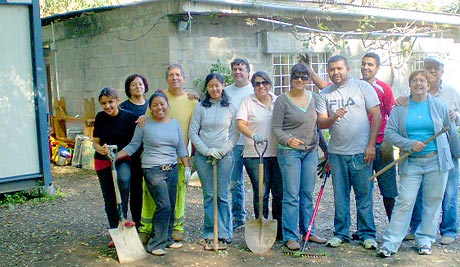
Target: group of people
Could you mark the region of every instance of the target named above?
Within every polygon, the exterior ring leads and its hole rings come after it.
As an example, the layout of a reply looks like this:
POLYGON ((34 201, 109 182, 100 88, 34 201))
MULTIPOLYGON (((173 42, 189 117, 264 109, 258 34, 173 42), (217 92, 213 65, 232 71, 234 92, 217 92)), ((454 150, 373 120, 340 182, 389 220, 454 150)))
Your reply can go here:
POLYGON ((409 77, 410 96, 395 100, 390 86, 375 77, 380 65, 380 57, 374 53, 368 53, 361 59, 362 80, 355 80, 348 76, 350 69, 347 58, 335 55, 329 59, 327 70, 331 83, 324 82, 307 64, 299 63, 291 68, 289 92, 274 96, 270 76, 262 71, 255 72, 250 79, 250 66, 248 60, 237 58, 230 63, 234 83, 226 87, 221 73, 211 73, 205 77, 205 96, 202 100, 184 90, 185 77, 182 65, 172 64, 166 68, 167 90, 156 90, 147 101, 148 83, 142 75, 135 74, 126 78, 125 89, 128 100, 122 103, 115 89, 103 88, 98 99, 103 110, 96 115, 94 131, 95 165, 103 195, 110 228, 117 228, 119 220, 108 155, 110 145, 118 145, 119 151, 116 166, 122 199, 122 214, 126 218, 129 202, 133 220, 148 251, 155 255, 164 255, 167 248, 181 248, 184 231, 185 197, 193 166, 202 184, 204 216, 203 235, 206 245, 213 246, 213 196, 217 194, 219 246, 231 243, 235 231, 244 226, 246 219, 243 165, 249 177, 253 191, 254 214, 257 219, 260 208, 265 219, 269 217, 270 194, 272 218, 278 221, 277 237, 290 250, 299 250, 301 241, 310 229, 309 241, 336 247, 353 239, 359 240, 365 249, 376 249, 379 256, 388 257, 397 251, 403 239, 414 235, 419 254, 431 254, 431 245, 436 239, 438 218, 442 208, 441 243, 450 244, 455 240, 457 231, 457 198, 459 143, 456 123, 460 123, 457 107, 460 103, 459 93, 441 82, 443 63, 437 58, 428 57, 425 61, 425 70, 413 71, 409 77), (309 228, 313 213, 313 200, 319 147, 323 149, 331 168, 335 207, 334 236, 328 240, 316 234, 315 227, 309 228), (378 248, 373 212, 373 182, 367 179, 393 161, 393 145, 411 155, 399 163, 399 192, 394 166, 377 178, 389 224, 383 236, 382 245, 378 248), (259 203, 259 156, 257 147, 265 147, 266 151, 263 155, 264 177, 263 203, 259 203), (350 195, 352 187, 355 194, 357 214, 357 232, 351 234, 350 195), (217 166, 217 193, 213 187, 213 164, 217 166), (430 143, 423 142, 441 130, 447 131, 430 143), (329 129, 330 139, 326 145, 320 129, 329 129), (318 94, 310 91, 307 86, 311 82, 321 89, 318 94), (190 140, 193 147, 193 160, 189 160, 187 148, 190 140))

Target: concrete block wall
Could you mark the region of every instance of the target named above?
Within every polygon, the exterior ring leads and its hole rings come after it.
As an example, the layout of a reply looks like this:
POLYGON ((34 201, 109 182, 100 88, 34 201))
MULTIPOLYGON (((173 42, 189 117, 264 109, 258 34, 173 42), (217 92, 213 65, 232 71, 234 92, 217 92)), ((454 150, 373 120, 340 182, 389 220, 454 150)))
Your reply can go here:
MULTIPOLYGON (((219 60, 228 66, 235 57, 247 58, 251 65, 251 73, 262 70, 272 74, 271 54, 266 52, 266 36, 259 28, 247 25, 244 17, 238 16, 192 15, 191 30, 179 31, 173 16, 168 17, 164 14, 181 13, 180 7, 169 1, 156 1, 88 15, 83 17, 54 23, 56 40, 57 64, 54 64, 53 51, 46 60, 51 63, 53 88, 58 84, 60 95, 66 97, 67 109, 70 114, 83 114, 83 98, 96 97, 103 87, 110 86, 119 89, 122 100, 126 99, 124 92, 124 79, 132 73, 141 73, 147 77, 151 90, 147 97, 157 88, 167 88, 164 75, 165 67, 170 63, 178 63, 184 66, 186 77, 186 90, 195 90, 193 83, 195 79, 204 79, 212 64, 219 60), (59 83, 56 82, 55 69, 59 75, 59 83)), ((362 46, 361 40, 349 40, 347 48, 343 51, 318 51, 319 47, 309 48, 316 52, 328 52, 344 54, 349 59, 352 70, 350 75, 355 78, 360 78, 360 63, 362 55, 368 50, 362 46)), ((409 71, 407 67, 399 69, 393 73, 388 65, 383 65, 378 75, 383 81, 392 82, 397 95, 402 94, 405 87, 404 83, 409 71)), ((458 44, 454 44, 451 40, 443 39, 434 45, 416 47, 421 51, 449 51, 453 57, 458 54, 458 44)), ((299 39, 292 37, 272 40, 272 42, 279 42, 277 47, 291 49, 293 53, 304 52, 292 48, 301 47, 299 39)), ((45 43, 51 43, 50 25, 44 27, 43 32, 45 43)), ((324 45, 322 50, 329 49, 324 45)), ((97 110, 101 109, 96 105, 97 110)))
MULTIPOLYGON (((66 98, 68 115, 83 115, 83 99, 95 97, 96 101, 101 88, 108 86, 118 89, 121 98, 125 101, 124 82, 127 76, 133 73, 139 73, 146 76, 151 91, 158 88, 164 88, 164 67, 169 61, 169 29, 170 23, 168 17, 164 16, 161 5, 167 5, 167 3, 159 3, 155 5, 144 5, 132 6, 94 14, 87 15, 83 18, 74 18, 71 24, 67 21, 54 23, 57 58, 57 63, 55 65, 53 51, 50 52, 46 61, 51 64, 51 68, 54 97, 57 96, 57 84, 59 88, 59 95, 66 98), (86 20, 100 24, 95 27, 96 31, 78 31, 79 19, 84 26, 86 20), (58 74, 58 81, 55 75, 56 69, 58 74), (98 19, 90 18, 97 15, 98 19)), ((52 43, 51 25, 47 25, 43 30, 44 44, 52 43)), ((97 103, 96 110, 101 110, 97 103)))

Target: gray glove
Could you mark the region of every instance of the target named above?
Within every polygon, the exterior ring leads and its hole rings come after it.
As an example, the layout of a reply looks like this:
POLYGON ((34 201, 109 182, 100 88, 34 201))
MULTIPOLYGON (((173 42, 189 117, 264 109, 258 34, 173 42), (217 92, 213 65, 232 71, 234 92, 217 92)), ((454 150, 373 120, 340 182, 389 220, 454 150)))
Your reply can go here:
POLYGON ((187 187, 189 183, 192 175, 191 167, 185 167, 184 173, 185 179, 185 184, 187 187))
POLYGON ((220 150, 216 148, 210 148, 207 153, 207 156, 213 157, 215 159, 220 160, 222 157, 220 150))
POLYGON ((262 136, 255 133, 254 132, 251 136, 251 137, 256 143, 257 144, 262 144, 266 141, 267 141, 265 137, 262 136))

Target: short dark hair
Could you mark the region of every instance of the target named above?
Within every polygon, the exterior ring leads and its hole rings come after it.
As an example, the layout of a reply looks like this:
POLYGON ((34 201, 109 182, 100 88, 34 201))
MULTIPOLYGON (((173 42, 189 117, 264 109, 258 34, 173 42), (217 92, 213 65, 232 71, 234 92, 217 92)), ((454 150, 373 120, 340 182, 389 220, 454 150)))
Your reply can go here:
POLYGON ((144 94, 148 92, 149 89, 148 84, 148 83, 145 77, 140 74, 135 73, 135 74, 130 75, 126 78, 125 83, 125 93, 128 98, 132 97, 131 96, 130 89, 130 84, 134 79, 138 77, 139 78, 143 81, 145 89, 144 94))
POLYGON ((246 66, 247 72, 250 72, 250 67, 249 62, 245 59, 241 58, 237 58, 235 59, 230 63, 232 70, 234 65, 239 65, 241 64, 246 66))
POLYGON ((348 68, 349 64, 348 61, 344 56, 338 55, 336 55, 329 58, 328 63, 328 67, 330 63, 334 63, 339 61, 343 61, 348 68))
POLYGON ((367 53, 361 58, 372 58, 376 61, 377 65, 378 68, 380 65, 380 58, 378 54, 371 52, 367 53))
POLYGON ((272 82, 269 76, 266 72, 262 71, 258 71, 254 73, 251 78, 251 84, 252 84, 254 88, 255 86, 255 79, 258 77, 260 77, 271 84, 269 85, 272 85, 272 82))
POLYGON ((296 74, 306 74, 308 77, 308 69, 306 64, 302 62, 300 62, 296 64, 291 68, 291 71, 290 76, 291 80, 293 79, 293 75, 296 74))
POLYGON ((119 99, 119 95, 117 90, 113 88, 109 87, 106 87, 102 89, 98 97, 98 101, 100 101, 103 96, 110 97, 117 99, 119 99))
MULTIPOLYGON (((217 72, 213 72, 213 73, 208 74, 205 79, 204 87, 205 91, 205 98, 201 103, 202 106, 207 108, 211 107, 212 103, 210 101, 210 96, 207 90, 207 85, 211 80, 215 78, 216 79, 224 86, 224 80, 223 75, 217 72)), ((221 105, 223 107, 227 107, 230 105, 230 101, 228 96, 227 95, 224 90, 222 90, 221 105)))
POLYGON ((157 90, 150 96, 149 101, 149 107, 151 107, 152 102, 154 98, 159 97, 165 98, 164 99, 168 105, 169 107, 169 103, 168 98, 163 90, 159 89, 157 90))
POLYGON ((165 74, 165 79, 167 79, 169 74, 169 71, 173 69, 179 69, 182 77, 185 77, 185 74, 183 66, 179 64, 175 63, 171 64, 169 64, 166 69, 165 74))

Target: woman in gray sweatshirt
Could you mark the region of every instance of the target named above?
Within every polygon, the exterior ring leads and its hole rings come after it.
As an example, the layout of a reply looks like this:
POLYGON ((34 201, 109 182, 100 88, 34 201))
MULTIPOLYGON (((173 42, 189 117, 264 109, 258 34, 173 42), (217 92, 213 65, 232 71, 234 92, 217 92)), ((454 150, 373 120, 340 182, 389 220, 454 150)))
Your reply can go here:
POLYGON ((193 113, 189 130, 189 136, 192 143, 196 149, 196 153, 194 157, 194 166, 197 171, 200 178, 203 190, 203 200, 205 214, 204 219, 204 237, 208 245, 212 244, 213 240, 213 195, 216 193, 218 198, 218 223, 219 241, 224 244, 231 243, 233 236, 233 232, 229 194, 230 190, 230 177, 233 166, 233 157, 232 150, 239 138, 239 133, 236 128, 236 109, 230 102, 228 97, 224 91, 224 79, 220 73, 210 73, 205 80, 206 97, 195 109, 193 113), (217 159, 217 181, 218 185, 217 192, 213 191, 213 170, 212 161, 217 159))

